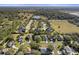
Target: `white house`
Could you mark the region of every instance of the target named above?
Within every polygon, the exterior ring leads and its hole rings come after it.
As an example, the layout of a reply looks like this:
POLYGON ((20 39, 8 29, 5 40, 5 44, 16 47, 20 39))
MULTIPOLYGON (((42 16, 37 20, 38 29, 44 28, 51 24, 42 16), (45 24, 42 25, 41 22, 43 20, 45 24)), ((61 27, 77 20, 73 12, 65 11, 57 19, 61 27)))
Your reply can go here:
POLYGON ((33 19, 37 20, 41 18, 40 16, 36 15, 32 17, 33 19))

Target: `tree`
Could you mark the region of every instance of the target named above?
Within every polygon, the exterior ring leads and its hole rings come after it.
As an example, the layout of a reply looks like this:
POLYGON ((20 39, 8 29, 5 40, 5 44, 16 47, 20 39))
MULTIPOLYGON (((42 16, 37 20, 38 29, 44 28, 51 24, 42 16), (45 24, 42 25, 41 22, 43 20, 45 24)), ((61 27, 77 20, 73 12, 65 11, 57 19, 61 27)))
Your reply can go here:
POLYGON ((19 51, 21 51, 25 54, 31 53, 31 49, 30 46, 24 45, 22 45, 19 49, 19 51))
POLYGON ((25 54, 21 51, 19 51, 15 54, 18 55, 23 55, 25 54))
POLYGON ((12 41, 15 40, 11 37, 7 37, 5 41, 5 42, 10 41, 12 41))
POLYGON ((3 38, 0 34, 0 41, 4 39, 3 38))
POLYGON ((9 48, 7 52, 4 53, 7 55, 14 55, 15 49, 11 48, 9 48))
POLYGON ((36 43, 40 43, 42 40, 41 36, 40 38, 39 36, 36 40, 36 43))
POLYGON ((30 36, 29 35, 25 37, 25 40, 28 41, 30 40, 30 36))
POLYGON ((0 50, 4 49, 4 48, 1 44, 0 46, 0 50))
POLYGON ((41 55, 41 52, 38 50, 33 50, 32 53, 34 55, 41 55))
POLYGON ((33 42, 29 45, 31 45, 31 49, 33 49, 38 50, 39 48, 39 44, 35 42, 33 42))
POLYGON ((71 38, 66 36, 64 36, 64 40, 63 44, 66 46, 71 44, 71 38))
POLYGON ((51 53, 54 48, 52 44, 48 44, 48 49, 47 47, 48 51, 51 51, 51 53))

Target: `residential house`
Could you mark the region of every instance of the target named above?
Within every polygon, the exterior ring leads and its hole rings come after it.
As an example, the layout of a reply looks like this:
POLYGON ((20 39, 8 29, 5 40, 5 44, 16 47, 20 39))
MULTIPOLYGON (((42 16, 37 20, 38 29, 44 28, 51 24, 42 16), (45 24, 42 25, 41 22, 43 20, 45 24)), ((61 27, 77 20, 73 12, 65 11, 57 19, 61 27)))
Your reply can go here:
POLYGON ((38 15, 34 15, 32 18, 35 20, 38 20, 42 18, 38 15))

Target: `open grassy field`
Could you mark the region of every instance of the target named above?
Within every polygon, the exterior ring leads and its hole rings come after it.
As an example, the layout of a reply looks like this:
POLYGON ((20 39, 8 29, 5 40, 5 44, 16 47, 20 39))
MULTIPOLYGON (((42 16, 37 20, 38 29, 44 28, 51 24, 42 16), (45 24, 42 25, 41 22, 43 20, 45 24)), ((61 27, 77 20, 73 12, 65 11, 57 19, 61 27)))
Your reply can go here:
POLYGON ((77 26, 70 23, 66 20, 53 20, 49 23, 51 23, 51 27, 55 29, 57 32, 62 33, 79 33, 79 27, 77 27, 77 26))

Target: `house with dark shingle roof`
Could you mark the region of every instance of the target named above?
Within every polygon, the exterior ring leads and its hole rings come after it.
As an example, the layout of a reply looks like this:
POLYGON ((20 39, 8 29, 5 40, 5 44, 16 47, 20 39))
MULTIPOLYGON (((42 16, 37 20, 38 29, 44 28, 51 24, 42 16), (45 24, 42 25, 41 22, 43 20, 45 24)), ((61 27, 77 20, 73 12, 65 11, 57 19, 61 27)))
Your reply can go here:
POLYGON ((74 55, 76 53, 74 49, 68 46, 67 47, 66 45, 62 51, 65 55, 74 55))
POLYGON ((18 30, 19 33, 21 33, 25 32, 25 30, 24 26, 20 26, 18 30))

